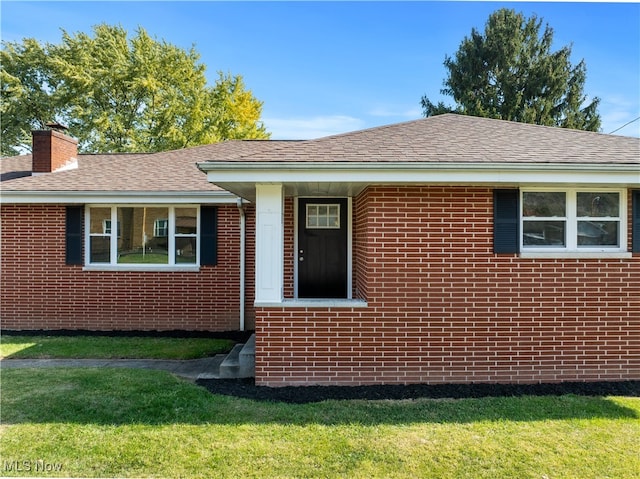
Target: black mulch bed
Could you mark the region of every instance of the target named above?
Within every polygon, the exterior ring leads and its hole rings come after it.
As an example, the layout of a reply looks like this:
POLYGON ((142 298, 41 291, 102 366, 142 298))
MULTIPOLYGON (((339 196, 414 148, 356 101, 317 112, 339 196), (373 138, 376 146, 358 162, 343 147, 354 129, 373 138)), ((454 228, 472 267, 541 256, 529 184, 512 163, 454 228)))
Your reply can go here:
POLYGON ((318 402, 326 400, 379 400, 390 399, 394 400, 426 398, 454 398, 512 397, 529 395, 542 396, 571 394, 585 396, 640 396, 640 381, 602 382, 570 382, 546 384, 448 384, 428 385, 424 384, 410 385, 337 386, 307 386, 274 388, 255 385, 253 379, 219 379, 215 380, 197 380, 198 384, 204 387, 212 393, 261 401, 281 402, 298 404, 318 402))
POLYGON ((77 336, 95 336, 118 337, 148 337, 195 338, 229 339, 238 342, 246 342, 253 333, 253 331, 237 331, 215 332, 204 331, 170 330, 155 331, 143 330, 132 330, 128 331, 112 330, 97 331, 93 330, 20 330, 3 330, 1 334, 9 336, 66 336, 70 337, 77 336))

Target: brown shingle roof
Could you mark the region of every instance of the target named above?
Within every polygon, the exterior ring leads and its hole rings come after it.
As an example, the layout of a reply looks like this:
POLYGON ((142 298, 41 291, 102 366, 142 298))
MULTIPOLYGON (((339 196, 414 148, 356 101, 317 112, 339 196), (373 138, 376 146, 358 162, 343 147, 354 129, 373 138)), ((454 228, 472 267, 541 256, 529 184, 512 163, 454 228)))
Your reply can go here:
POLYGON ((2 182, 1 187, 3 191, 35 191, 140 192, 204 192, 221 191, 220 188, 208 182, 206 175, 197 169, 196 162, 214 159, 229 159, 239 155, 274 149, 282 142, 253 140, 247 141, 234 140, 226 142, 173 151, 150 154, 112 154, 78 155, 78 168, 36 176, 30 176, 31 164, 31 154, 0 159, 0 170, 2 174, 2 182))
POLYGON ((485 163, 640 164, 640 139, 451 114, 443 115, 312 140, 296 141, 236 140, 209 145, 152 154, 114 154, 78 155, 78 169, 30 177, 31 155, 0 159, 1 187, 4 191, 170 192, 213 192, 222 190, 207 181, 207 176, 197 169, 196 162, 249 162, 342 163, 346 162, 485 163))
POLYGON ((286 145, 276 151, 261 151, 251 155, 225 159, 228 161, 287 162, 361 162, 492 163, 606 163, 627 164, 640 163, 640 139, 574 130, 451 114, 432 117, 286 145))

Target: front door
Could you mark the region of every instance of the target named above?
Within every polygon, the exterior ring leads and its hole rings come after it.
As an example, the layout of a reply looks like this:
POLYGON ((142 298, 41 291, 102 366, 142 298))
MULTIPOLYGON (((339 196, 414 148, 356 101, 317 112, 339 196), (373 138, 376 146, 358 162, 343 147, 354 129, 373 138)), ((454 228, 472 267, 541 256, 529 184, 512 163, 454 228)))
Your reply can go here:
POLYGON ((348 210, 346 198, 300 198, 298 204, 298 298, 347 298, 347 276, 348 272, 347 263, 347 234, 348 210))

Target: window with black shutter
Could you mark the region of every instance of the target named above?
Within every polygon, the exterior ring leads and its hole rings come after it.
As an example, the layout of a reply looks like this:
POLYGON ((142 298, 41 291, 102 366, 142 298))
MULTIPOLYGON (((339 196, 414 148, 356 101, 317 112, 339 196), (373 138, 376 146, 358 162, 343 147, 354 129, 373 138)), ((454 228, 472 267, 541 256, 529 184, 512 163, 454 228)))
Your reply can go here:
POLYGON ((200 210, 201 226, 201 231, 200 236, 201 240, 200 261, 201 265, 217 265, 217 212, 218 208, 214 206, 205 206, 203 205, 200 210))
POLYGON ((83 216, 84 206, 66 206, 66 250, 65 259, 67 265, 80 265, 83 263, 82 258, 82 238, 83 216))
POLYGON ((506 254, 519 252, 519 246, 520 242, 519 235, 519 198, 520 194, 518 189, 501 189, 499 190, 494 190, 494 253, 506 254))
POLYGON ((87 267, 98 268, 104 267, 122 269, 159 268, 178 268, 196 272, 199 265, 215 265, 217 260, 217 207, 190 205, 154 205, 91 205, 86 210, 86 217, 87 230, 85 234, 87 247, 86 260, 87 267))

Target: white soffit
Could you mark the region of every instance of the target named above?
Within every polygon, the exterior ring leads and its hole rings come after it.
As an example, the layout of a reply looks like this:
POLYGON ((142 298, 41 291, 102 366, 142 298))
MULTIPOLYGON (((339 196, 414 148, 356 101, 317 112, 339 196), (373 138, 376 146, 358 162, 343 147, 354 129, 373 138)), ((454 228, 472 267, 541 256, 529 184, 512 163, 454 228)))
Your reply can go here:
POLYGON ((255 195, 255 183, 279 183, 285 185, 286 194, 301 195, 355 195, 367 186, 376 184, 405 185, 428 184, 514 186, 529 185, 566 185, 640 187, 640 164, 546 164, 440 163, 305 163, 266 163, 210 162, 197 165, 207 173, 209 181, 244 198, 253 199, 255 195))
POLYGON ((215 204, 236 203, 237 196, 226 191, 212 193, 190 192, 115 192, 97 191, 93 192, 79 191, 75 192, 63 191, 9 191, 0 193, 0 204, 137 204, 215 204))

